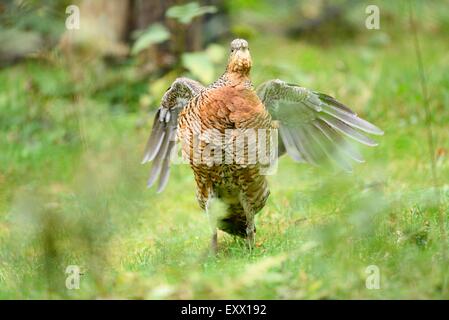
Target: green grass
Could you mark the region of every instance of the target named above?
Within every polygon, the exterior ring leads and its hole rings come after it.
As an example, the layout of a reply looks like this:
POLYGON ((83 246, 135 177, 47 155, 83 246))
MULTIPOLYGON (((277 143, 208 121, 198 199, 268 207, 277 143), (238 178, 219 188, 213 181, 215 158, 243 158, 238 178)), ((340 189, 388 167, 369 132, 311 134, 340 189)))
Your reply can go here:
POLYGON ((279 78, 331 94, 349 105, 363 117, 385 130, 385 136, 378 138, 379 147, 361 149, 367 162, 357 166, 352 175, 296 164, 286 157, 280 160, 278 174, 269 177, 272 193, 267 205, 257 217, 257 247, 250 253, 242 241, 222 233, 219 237, 220 250, 216 257, 208 255, 209 231, 207 219, 196 204, 192 174, 187 166, 174 166, 167 189, 161 195, 145 188, 149 167, 139 165, 145 141, 150 130, 147 109, 139 106, 138 98, 146 89, 146 83, 130 83, 124 102, 114 95, 115 90, 124 90, 127 85, 108 80, 130 72, 134 66, 69 68, 59 57, 47 63, 29 61, 0 71, 0 136, 0 298, 176 298, 260 299, 369 298, 449 298, 449 266, 443 255, 442 229, 449 233, 447 210, 449 200, 448 123, 449 46, 446 35, 438 32, 421 36, 433 118, 433 132, 438 150, 437 170, 441 186, 441 204, 436 200, 431 177, 423 104, 411 35, 404 26, 385 43, 377 44, 375 32, 365 34, 351 42, 338 42, 327 48, 273 36, 256 37, 250 41, 254 62, 253 77, 256 84, 271 78, 279 78), (83 271, 80 290, 66 290, 64 272, 67 265, 80 265, 83 271), (367 290, 365 269, 370 265, 379 266, 381 276, 381 290, 367 290), (444 216, 443 226, 439 218, 440 210, 444 216))

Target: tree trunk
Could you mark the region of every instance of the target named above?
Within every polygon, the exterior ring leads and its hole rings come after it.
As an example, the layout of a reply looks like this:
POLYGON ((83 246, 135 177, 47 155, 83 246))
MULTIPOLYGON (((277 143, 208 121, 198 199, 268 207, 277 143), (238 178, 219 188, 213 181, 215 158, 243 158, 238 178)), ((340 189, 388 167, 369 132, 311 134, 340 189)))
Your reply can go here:
MULTIPOLYGON (((70 44, 70 49, 75 43, 82 47, 87 47, 101 55, 122 55, 129 52, 129 44, 134 41, 133 32, 137 30, 144 30, 154 23, 164 24, 169 30, 171 35, 171 41, 155 46, 152 55, 157 57, 156 63, 161 66, 169 64, 177 60, 183 52, 196 51, 201 50, 205 44, 203 38, 205 18, 197 17, 188 25, 181 24, 176 21, 165 16, 167 10, 172 6, 186 4, 192 0, 117 0, 113 1, 107 0, 79 0, 81 23, 81 30, 68 31, 62 40, 62 44, 70 44)), ((219 6, 224 0, 203 0, 201 5, 212 5, 219 6)))

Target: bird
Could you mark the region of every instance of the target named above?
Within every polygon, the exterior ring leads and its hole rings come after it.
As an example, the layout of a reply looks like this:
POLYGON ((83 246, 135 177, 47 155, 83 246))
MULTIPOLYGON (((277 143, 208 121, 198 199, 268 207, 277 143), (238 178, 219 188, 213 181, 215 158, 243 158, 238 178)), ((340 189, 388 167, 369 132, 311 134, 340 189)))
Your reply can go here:
POLYGON ((224 73, 210 85, 206 86, 197 81, 184 77, 177 78, 165 92, 155 115, 150 136, 146 144, 142 163, 153 162, 147 184, 150 188, 157 182, 157 193, 162 192, 166 186, 169 178, 171 161, 177 153, 175 147, 179 142, 182 156, 191 166, 196 184, 196 197, 200 206, 206 213, 211 229, 211 249, 216 253, 218 249, 217 229, 232 235, 244 238, 250 250, 255 246, 255 216, 265 206, 270 193, 267 178, 271 168, 275 167, 280 156, 288 155, 296 162, 319 166, 327 163, 346 171, 352 171, 352 162, 364 162, 363 158, 353 142, 372 147, 378 144, 367 135, 383 135, 383 130, 360 117, 348 107, 329 95, 278 79, 268 80, 255 88, 250 77, 252 62, 248 41, 237 38, 230 43, 229 57, 224 73), (213 210, 215 203, 220 203, 222 210, 213 210))

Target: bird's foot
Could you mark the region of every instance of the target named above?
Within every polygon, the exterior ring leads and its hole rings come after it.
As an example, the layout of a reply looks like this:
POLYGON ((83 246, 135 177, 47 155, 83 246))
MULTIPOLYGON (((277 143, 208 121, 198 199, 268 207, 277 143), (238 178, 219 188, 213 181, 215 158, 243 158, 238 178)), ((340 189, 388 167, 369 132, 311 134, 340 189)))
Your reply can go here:
POLYGON ((246 242, 249 250, 252 252, 252 250, 255 246, 255 234, 254 230, 250 229, 252 230, 247 230, 246 242))

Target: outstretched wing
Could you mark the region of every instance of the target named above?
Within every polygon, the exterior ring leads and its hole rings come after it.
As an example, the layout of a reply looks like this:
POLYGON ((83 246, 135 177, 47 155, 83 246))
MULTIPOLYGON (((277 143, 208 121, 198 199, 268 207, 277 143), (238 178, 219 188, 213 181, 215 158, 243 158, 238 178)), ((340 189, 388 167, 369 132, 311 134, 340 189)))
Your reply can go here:
POLYGON ((170 157, 175 145, 178 117, 179 112, 186 106, 190 99, 200 92, 205 87, 198 82, 187 78, 178 78, 172 84, 162 98, 161 105, 158 109, 155 115, 152 130, 146 146, 142 163, 153 161, 152 167, 147 184, 148 188, 152 186, 159 176, 159 179, 157 192, 161 192, 165 187, 168 181, 170 169, 170 157))
POLYGON ((329 160, 336 163, 346 171, 352 171, 350 159, 363 163, 363 158, 347 138, 351 138, 359 143, 369 146, 374 146, 378 144, 362 133, 382 135, 383 131, 372 124, 360 118, 351 110, 330 96, 279 80, 271 80, 264 83, 257 88, 257 94, 271 114, 273 119, 279 121, 279 132, 281 137, 279 145, 279 155, 286 152, 296 161, 310 163, 316 165, 329 160))

